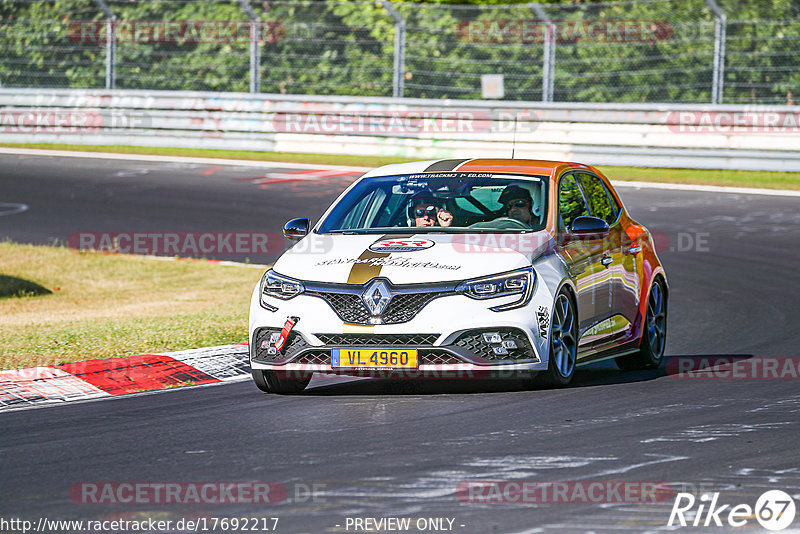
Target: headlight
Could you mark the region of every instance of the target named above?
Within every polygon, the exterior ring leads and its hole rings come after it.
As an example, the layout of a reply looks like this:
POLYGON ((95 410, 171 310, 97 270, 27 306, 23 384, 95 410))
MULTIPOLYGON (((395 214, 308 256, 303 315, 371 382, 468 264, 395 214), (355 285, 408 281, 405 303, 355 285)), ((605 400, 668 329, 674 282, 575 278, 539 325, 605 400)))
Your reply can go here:
POLYGON ((518 301, 490 308, 494 311, 502 311, 523 306, 529 302, 532 295, 535 278, 535 271, 530 267, 524 269, 473 280, 463 282, 456 288, 457 292, 474 299, 487 299, 515 295, 521 295, 518 301))
POLYGON ((263 276, 261 282, 261 305, 266 308, 274 311, 275 307, 268 304, 265 300, 265 296, 273 297, 284 300, 290 299, 302 293, 305 289, 302 282, 285 276, 280 275, 270 269, 263 276))

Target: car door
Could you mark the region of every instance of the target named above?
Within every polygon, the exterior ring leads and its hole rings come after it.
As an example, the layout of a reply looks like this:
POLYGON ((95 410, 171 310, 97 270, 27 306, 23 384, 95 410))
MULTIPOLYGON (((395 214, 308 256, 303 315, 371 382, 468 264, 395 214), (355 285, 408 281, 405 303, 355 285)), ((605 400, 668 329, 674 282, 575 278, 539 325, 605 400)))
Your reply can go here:
POLYGON ((630 239, 627 235, 620 219, 621 209, 605 183, 600 177, 589 173, 579 173, 579 180, 587 200, 592 216, 602 219, 609 224, 609 232, 605 240, 602 262, 605 266, 608 283, 604 286, 608 290, 607 299, 600 308, 604 308, 600 322, 595 325, 591 335, 596 338, 597 348, 626 338, 636 313, 638 289, 638 277, 636 273, 636 263, 634 255, 628 253, 631 246, 630 239))
POLYGON ((604 247, 602 237, 574 237, 569 231, 575 218, 590 215, 588 204, 581 188, 576 174, 569 172, 560 178, 558 186, 558 221, 559 229, 558 250, 564 259, 577 286, 579 317, 579 333, 582 337, 579 343, 579 347, 593 343, 596 339, 590 335, 592 327, 609 315, 608 297, 610 280, 606 276, 607 269, 602 263, 604 247), (583 337, 585 332, 589 332, 588 336, 583 337))

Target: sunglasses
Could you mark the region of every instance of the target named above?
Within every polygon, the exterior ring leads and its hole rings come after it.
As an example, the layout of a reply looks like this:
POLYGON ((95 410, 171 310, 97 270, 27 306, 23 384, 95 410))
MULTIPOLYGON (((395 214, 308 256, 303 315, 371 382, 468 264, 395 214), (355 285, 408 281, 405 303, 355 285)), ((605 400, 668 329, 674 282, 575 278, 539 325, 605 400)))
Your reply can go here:
POLYGON ((437 208, 434 206, 428 206, 425 208, 418 208, 414 210, 415 218, 430 217, 435 217, 437 213, 437 208))
POLYGON ((507 202, 506 203, 506 207, 507 209, 513 207, 529 207, 530 203, 526 200, 522 199, 515 199, 507 202))

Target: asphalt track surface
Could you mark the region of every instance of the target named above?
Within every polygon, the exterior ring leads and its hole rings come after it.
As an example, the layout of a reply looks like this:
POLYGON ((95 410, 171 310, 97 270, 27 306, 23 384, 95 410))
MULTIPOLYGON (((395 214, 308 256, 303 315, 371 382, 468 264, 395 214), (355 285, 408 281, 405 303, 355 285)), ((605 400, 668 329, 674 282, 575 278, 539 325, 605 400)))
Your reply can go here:
MULTIPOLYGON (((621 373, 610 362, 579 369, 574 384, 566 389, 525 391, 517 383, 489 381, 398 382, 375 380, 314 379, 304 396, 264 396, 249 381, 0 414, 0 518, 169 519, 217 516, 280 517, 277 532, 346 532, 347 517, 453 518, 452 532, 641 532, 666 530, 674 495, 659 502, 476 503, 455 492, 466 481, 660 482, 694 493, 720 492, 719 504, 754 503, 764 490, 781 489, 800 499, 799 439, 800 395, 797 379, 679 379, 663 370, 621 373), (152 482, 249 481, 283 483, 289 498, 273 505, 78 504, 70 499, 69 487, 83 481, 152 482), (317 484, 313 499, 304 490, 317 484)), ((671 289, 667 354, 672 361, 689 356, 727 356, 748 359, 799 357, 800 203, 794 198, 649 189, 619 188, 630 214, 657 234, 671 289)), ((284 220, 303 214, 315 219, 353 177, 287 180, 291 170, 2 155, 0 159, 0 202, 27 204, 28 211, 0 217, 0 235, 22 242, 45 243, 84 231, 278 231, 284 220)), ((729 527, 684 527, 678 532, 742 531, 729 527)), ((752 517, 744 531, 762 531, 752 517)))

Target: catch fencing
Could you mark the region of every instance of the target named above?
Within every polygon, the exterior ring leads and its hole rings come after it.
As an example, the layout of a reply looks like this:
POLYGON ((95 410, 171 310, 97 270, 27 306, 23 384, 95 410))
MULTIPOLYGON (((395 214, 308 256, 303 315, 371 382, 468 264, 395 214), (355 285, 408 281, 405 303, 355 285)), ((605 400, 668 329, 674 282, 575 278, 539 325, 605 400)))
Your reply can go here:
POLYGON ((558 4, 468 5, 349 1, 158 0, 0 0, 0 86, 10 88, 138 89, 471 100, 493 98, 505 101, 640 103, 795 104, 800 85, 800 4, 792 0, 647 0, 558 4))

